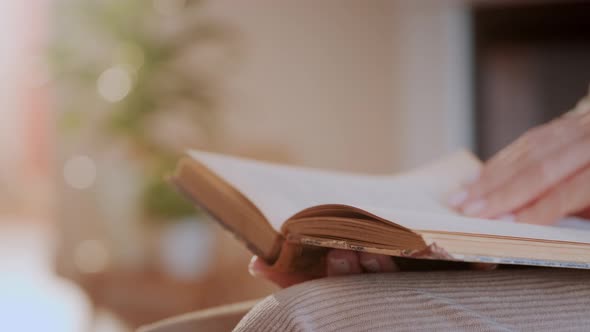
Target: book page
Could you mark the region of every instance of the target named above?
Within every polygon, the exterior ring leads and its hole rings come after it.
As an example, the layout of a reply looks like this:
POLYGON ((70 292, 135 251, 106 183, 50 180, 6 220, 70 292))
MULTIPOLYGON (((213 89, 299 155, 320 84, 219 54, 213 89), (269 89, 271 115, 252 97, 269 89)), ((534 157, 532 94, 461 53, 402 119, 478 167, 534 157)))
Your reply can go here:
POLYGON ((199 151, 191 151, 190 156, 201 162, 234 186, 254 203, 278 233, 282 225, 286 220, 304 209, 325 204, 339 204, 353 206, 410 229, 417 230, 481 234, 562 241, 590 243, 590 228, 582 221, 564 220, 556 227, 552 227, 464 217, 449 208, 443 203, 447 195, 479 171, 481 164, 469 152, 461 151, 413 171, 398 175, 388 176, 374 176, 340 172, 335 172, 273 164, 199 151))
POLYGON ((319 205, 330 204, 341 204, 381 211, 392 210, 427 212, 438 215, 456 215, 453 211, 441 203, 448 192, 458 187, 461 183, 475 174, 481 165, 470 153, 459 152, 423 168, 399 176, 373 176, 350 173, 326 171, 266 163, 200 151, 190 151, 189 155, 203 164, 230 183, 252 201, 269 221, 275 230, 279 231, 284 221, 304 209, 319 205))
POLYGON ((564 220, 555 227, 537 225, 496 220, 481 219, 462 216, 456 213, 443 214, 426 211, 395 209, 382 209, 371 206, 358 206, 358 208, 385 219, 418 232, 422 231, 431 232, 447 232, 489 235, 494 236, 553 241, 559 241, 583 243, 590 243, 590 225, 581 226, 582 221, 564 220))

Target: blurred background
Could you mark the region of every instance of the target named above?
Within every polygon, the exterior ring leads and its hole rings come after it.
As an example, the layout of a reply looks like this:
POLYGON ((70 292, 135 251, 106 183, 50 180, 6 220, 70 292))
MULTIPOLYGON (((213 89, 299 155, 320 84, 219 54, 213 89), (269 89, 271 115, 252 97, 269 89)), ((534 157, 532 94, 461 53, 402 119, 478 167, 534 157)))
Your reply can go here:
POLYGON ((287 1, 256 0, 245 2, 226 0, 7 0, 0 2, 0 180, 0 322, 2 330, 34 331, 129 331, 144 323, 212 306, 262 297, 276 290, 270 283, 250 277, 246 269, 251 254, 206 216, 189 205, 169 187, 164 178, 185 148, 196 148, 291 164, 372 173, 389 173, 403 170, 461 148, 469 148, 485 159, 526 130, 571 109, 588 90, 590 79, 590 4, 586 1, 469 1, 309 0, 287 1))

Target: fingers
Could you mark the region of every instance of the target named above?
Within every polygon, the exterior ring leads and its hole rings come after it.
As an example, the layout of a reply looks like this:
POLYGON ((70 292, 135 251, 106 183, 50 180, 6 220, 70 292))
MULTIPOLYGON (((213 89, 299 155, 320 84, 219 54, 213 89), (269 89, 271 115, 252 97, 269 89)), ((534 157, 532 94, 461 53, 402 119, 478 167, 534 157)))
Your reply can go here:
POLYGON ((471 197, 482 197, 510 180, 514 175, 546 158, 551 154, 558 150, 558 144, 564 144, 574 140, 576 136, 571 132, 566 138, 558 134, 562 125, 557 120, 555 122, 532 129, 520 137, 514 142, 491 158, 484 166, 478 179, 468 187, 469 191, 471 197))
MULTIPOLYGON (((467 190, 469 194, 468 198, 472 200, 483 197, 493 190, 510 180, 515 174, 519 172, 530 164, 534 164, 539 159, 548 152, 549 149, 541 150, 534 149, 535 144, 534 141, 541 141, 541 138, 531 138, 540 136, 527 133, 495 155, 483 166, 479 177, 467 185, 467 190)), ((550 146, 545 143, 543 146, 547 148, 550 146)))
POLYGON ((326 276, 337 276, 353 274, 358 274, 362 272, 358 253, 353 251, 337 249, 333 249, 328 252, 326 256, 326 276))
POLYGON ((569 176, 590 163, 590 137, 576 143, 545 160, 542 160, 525 168, 508 181, 495 190, 492 191, 474 203, 468 203, 465 208, 465 214, 486 218, 492 218, 516 210, 536 199, 569 176))
MULTIPOLYGON (((347 250, 333 249, 327 253, 326 260, 326 276, 340 276, 365 273, 383 273, 399 271, 399 268, 390 256, 361 252, 356 252, 347 250)), ((303 272, 294 272, 286 273, 277 271, 254 255, 249 266, 249 273, 254 276, 266 279, 283 288, 314 279, 319 277, 309 275, 303 272)), ((495 269, 497 266, 493 264, 472 263, 471 268, 475 270, 489 271, 495 269)))
POLYGON ((547 225, 552 224, 559 219, 568 215, 587 209, 590 205, 590 166, 581 171, 562 183, 533 203, 519 211, 516 215, 516 220, 519 222, 547 225))
POLYGON ((372 273, 385 273, 390 272, 399 271, 399 269, 395 264, 393 260, 390 256, 376 254, 364 252, 359 252, 359 258, 360 264, 365 272, 372 273))
POLYGON ((356 274, 364 272, 373 273, 384 273, 398 271, 400 271, 390 256, 376 254, 364 252, 358 252, 346 250, 334 249, 327 253, 327 276, 334 276, 356 274))
MULTIPOLYGON (((390 256, 345 250, 337 249, 331 249, 326 255, 325 276, 339 276, 355 274, 359 274, 365 272, 372 273, 400 271, 395 264, 390 256)), ((308 274, 304 271, 298 272, 279 272, 268 265, 261 259, 255 256, 251 260, 249 267, 249 271, 251 275, 269 280, 281 287, 288 287, 292 285, 317 278, 318 276, 308 274)))
POLYGON ((479 178, 471 184, 467 184, 464 191, 451 197, 449 203, 464 214, 475 217, 490 218, 499 217, 528 205, 556 185, 590 163, 590 126, 580 123, 579 119, 568 117, 535 129, 524 135, 511 145, 492 158, 483 168, 479 178))

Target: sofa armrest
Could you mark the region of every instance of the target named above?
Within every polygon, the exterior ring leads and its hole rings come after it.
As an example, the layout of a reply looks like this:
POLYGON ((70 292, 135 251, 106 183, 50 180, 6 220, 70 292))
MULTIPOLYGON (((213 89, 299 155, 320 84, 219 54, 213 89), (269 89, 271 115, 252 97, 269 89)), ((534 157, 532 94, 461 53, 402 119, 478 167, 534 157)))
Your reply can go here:
POLYGON ((206 309, 193 312, 170 318, 138 328, 138 332, 174 332, 205 331, 220 332, 231 331, 248 311, 250 311, 261 299, 235 303, 206 309))

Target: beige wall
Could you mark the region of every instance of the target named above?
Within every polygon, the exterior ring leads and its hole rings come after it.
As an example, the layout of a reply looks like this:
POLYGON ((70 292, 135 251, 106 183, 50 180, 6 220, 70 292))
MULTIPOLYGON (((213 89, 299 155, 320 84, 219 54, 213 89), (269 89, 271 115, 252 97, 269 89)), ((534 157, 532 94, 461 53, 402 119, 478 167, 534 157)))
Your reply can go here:
MULTIPOLYGON (((384 172, 410 167, 470 143, 469 90, 469 72, 465 69, 467 44, 466 15, 461 6, 448 1, 330 0, 303 0, 289 1, 255 0, 247 1, 211 0, 208 5, 212 16, 221 18, 241 31, 243 56, 236 72, 230 77, 225 107, 228 151, 244 151, 260 145, 261 150, 280 151, 276 158, 303 165, 359 171, 384 172)), ((0 77, 4 78, 0 95, 0 182, 7 188, 18 188, 13 183, 23 183, 22 176, 14 176, 22 167, 25 149, 23 136, 24 117, 15 87, 19 85, 16 62, 26 47, 8 30, 0 35, 0 68, 0 77)), ((21 26, 12 17, 24 17, 22 7, 6 3, 7 26, 21 26)), ((16 194, 0 189, 0 199, 4 206, 17 206, 7 201, 16 194)))
POLYGON ((244 58, 239 70, 230 82, 229 97, 225 100, 228 113, 227 122, 231 144, 244 145, 253 143, 279 145, 286 150, 292 162, 312 166, 363 171, 390 171, 394 164, 394 136, 391 131, 394 120, 392 93, 393 51, 391 46, 393 10, 393 1, 379 0, 366 2, 353 0, 289 1, 258 0, 243 2, 228 0, 216 0, 209 2, 212 15, 232 24, 242 32, 244 58))
POLYGON ((469 146, 471 141, 470 123, 467 13, 459 3, 442 1, 401 1, 311 0, 289 1, 258 0, 243 2, 228 0, 213 0, 210 4, 211 14, 232 24, 242 32, 244 59, 230 85, 226 104, 229 141, 232 145, 263 144, 278 145, 285 149, 293 163, 358 171, 387 172, 413 166, 444 154, 459 147, 469 146))
POLYGON ((457 1, 442 0, 438 1, 397 1, 392 22, 394 56, 392 60, 394 64, 394 85, 392 91, 396 121, 393 138, 396 142, 396 167, 401 169, 413 167, 461 148, 471 148, 473 144, 471 100, 470 25, 468 10, 463 3, 457 1))

